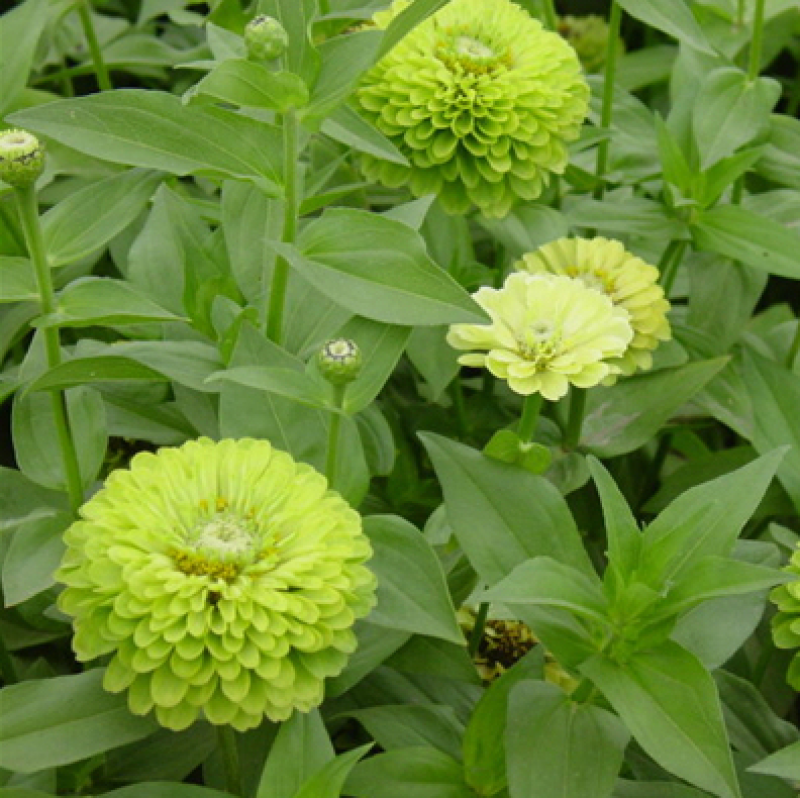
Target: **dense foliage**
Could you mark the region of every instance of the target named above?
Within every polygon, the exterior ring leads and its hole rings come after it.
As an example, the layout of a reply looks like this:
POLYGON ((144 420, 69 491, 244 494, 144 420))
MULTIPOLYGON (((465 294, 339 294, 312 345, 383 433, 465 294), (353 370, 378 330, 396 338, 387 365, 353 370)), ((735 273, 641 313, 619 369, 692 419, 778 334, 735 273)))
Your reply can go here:
POLYGON ((107 795, 128 798, 795 798, 800 782, 800 192, 800 11, 797 0, 319 0, 23 0, 0 16, 0 411, 9 444, 0 451, 0 798, 107 795))

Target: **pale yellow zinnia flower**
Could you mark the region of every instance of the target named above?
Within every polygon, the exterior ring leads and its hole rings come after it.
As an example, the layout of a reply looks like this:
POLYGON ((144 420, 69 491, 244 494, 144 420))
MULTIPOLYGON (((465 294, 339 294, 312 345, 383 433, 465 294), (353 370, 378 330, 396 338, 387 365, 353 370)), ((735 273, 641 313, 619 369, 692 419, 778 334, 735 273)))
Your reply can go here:
POLYGON ((524 396, 539 392, 547 400, 557 400, 566 394, 570 384, 583 388, 593 387, 616 371, 610 361, 620 358, 630 343, 633 334, 627 311, 614 305, 606 295, 584 285, 581 281, 564 276, 512 273, 501 289, 482 288, 472 296, 493 321, 489 325, 452 324, 447 337, 448 343, 456 349, 475 350, 459 357, 459 362, 468 366, 486 367, 492 374, 507 381, 512 390, 524 396))
POLYGON ((622 374, 629 375, 640 369, 649 369, 652 365, 652 352, 660 342, 671 338, 671 330, 666 315, 671 306, 658 283, 659 273, 657 269, 631 253, 618 241, 598 237, 593 239, 563 238, 547 244, 535 252, 525 254, 515 265, 516 269, 527 273, 564 275, 581 280, 586 286, 604 292, 615 305, 628 311, 634 335, 625 353, 613 363, 622 374))

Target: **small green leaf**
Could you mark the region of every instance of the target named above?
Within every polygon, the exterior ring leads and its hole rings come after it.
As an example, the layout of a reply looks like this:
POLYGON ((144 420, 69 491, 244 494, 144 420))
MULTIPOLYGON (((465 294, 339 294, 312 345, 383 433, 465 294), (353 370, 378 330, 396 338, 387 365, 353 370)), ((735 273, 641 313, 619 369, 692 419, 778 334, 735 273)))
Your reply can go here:
POLYGON ((80 674, 29 681, 3 688, 0 692, 0 714, 4 718, 0 728, 0 767, 16 772, 29 773, 78 761, 146 737, 158 728, 153 719, 134 716, 127 709, 125 696, 107 693, 102 687, 103 669, 93 669, 80 674))
POLYGON ((347 106, 341 106, 322 122, 321 132, 333 139, 356 150, 390 162, 405 166, 409 165, 406 158, 395 146, 391 141, 357 114, 353 109, 347 106))
POLYGON ((377 606, 370 615, 370 622, 389 628, 435 637, 461 645, 466 642, 456 619, 455 612, 439 560, 422 533, 409 523, 396 516, 369 516, 364 519, 364 529, 373 545, 374 553, 369 565, 378 577, 377 606))

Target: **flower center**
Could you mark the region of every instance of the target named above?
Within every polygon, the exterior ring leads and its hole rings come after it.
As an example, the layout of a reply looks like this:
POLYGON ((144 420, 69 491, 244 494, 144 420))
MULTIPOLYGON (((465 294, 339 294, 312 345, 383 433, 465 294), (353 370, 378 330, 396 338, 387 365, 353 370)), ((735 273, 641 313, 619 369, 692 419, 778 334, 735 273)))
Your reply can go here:
POLYGON ((606 294, 611 294, 613 291, 613 278, 605 270, 601 269, 589 272, 581 271, 578 267, 572 266, 566 269, 567 276, 579 279, 586 287, 594 289, 606 294))
POLYGON ((559 354, 561 341, 558 332, 552 322, 541 320, 531 323, 517 338, 519 353, 527 360, 535 365, 537 370, 541 370, 559 354))
POLYGON ((496 54, 492 49, 477 39, 463 35, 457 37, 455 41, 455 51, 460 55, 473 60, 486 60, 495 58, 496 54))
POLYGON ((196 549, 205 549, 222 557, 239 555, 251 549, 254 537, 253 531, 242 526, 238 519, 229 515, 218 515, 201 526, 199 534, 193 542, 196 549))
POLYGON ((488 73, 500 65, 508 65, 510 59, 507 54, 497 51, 487 44, 476 37, 464 34, 457 34, 451 30, 444 30, 444 35, 438 42, 436 52, 439 59, 452 69, 475 75, 488 73))

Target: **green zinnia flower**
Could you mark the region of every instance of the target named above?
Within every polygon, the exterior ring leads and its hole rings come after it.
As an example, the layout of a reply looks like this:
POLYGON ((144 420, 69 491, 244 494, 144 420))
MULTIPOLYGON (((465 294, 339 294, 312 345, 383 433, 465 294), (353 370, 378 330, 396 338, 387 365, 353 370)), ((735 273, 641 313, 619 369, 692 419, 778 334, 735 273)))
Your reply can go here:
POLYGON ((525 254, 514 266, 518 270, 535 274, 562 274, 581 280, 586 286, 604 292, 615 305, 623 308, 629 313, 634 335, 628 347, 621 357, 613 361, 620 374, 629 375, 640 369, 649 369, 652 365, 652 351, 663 341, 671 339, 671 329, 666 316, 671 306, 658 282, 660 271, 625 249, 620 242, 600 237, 591 239, 575 238, 563 238, 549 243, 534 252, 525 254))
POLYGON ((114 693, 127 689, 130 711, 140 715, 154 710, 161 725, 179 731, 202 715, 214 724, 230 724, 241 731, 256 726, 266 717, 276 722, 288 718, 294 710, 307 711, 322 702, 324 678, 338 674, 357 645, 352 627, 373 605, 375 579, 363 564, 371 555, 371 546, 362 532, 360 518, 312 467, 295 461, 263 440, 202 440, 135 456, 128 470, 113 471, 102 490, 81 508, 81 517, 66 533, 67 551, 57 577, 67 586, 59 598, 60 607, 75 618, 73 647, 81 661, 111 654, 103 686, 114 693))
POLYGON ((603 293, 587 287, 579 280, 564 276, 511 273, 501 289, 481 288, 472 296, 491 318, 491 325, 453 324, 447 335, 447 342, 456 349, 477 350, 459 357, 459 364, 476 367, 485 367, 495 376, 507 380, 510 389, 522 395, 538 393, 552 402, 566 395, 570 384, 583 388, 593 387, 615 372, 612 362, 626 350, 633 334, 627 311, 614 305, 603 293))
POLYGON ((774 642, 777 647, 787 649, 799 649, 793 658, 788 671, 787 681, 795 689, 800 690, 800 547, 798 547, 783 570, 795 577, 793 581, 773 589, 770 596, 771 601, 777 605, 779 612, 772 618, 772 629, 774 642))
MULTIPOLYGON (((409 33, 391 52, 366 74, 356 99, 365 115, 409 160, 410 168, 365 156, 362 161, 366 175, 389 186, 409 185, 415 196, 436 193, 449 213, 466 212, 474 203, 488 216, 502 217, 518 199, 536 199, 548 181, 550 173, 563 173, 567 163, 567 142, 576 138, 586 113, 589 91, 574 51, 558 34, 547 31, 521 8, 507 0, 454 0, 409 33)), ((401 0, 373 18, 376 25, 382 29, 409 4, 401 0)))

